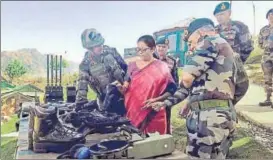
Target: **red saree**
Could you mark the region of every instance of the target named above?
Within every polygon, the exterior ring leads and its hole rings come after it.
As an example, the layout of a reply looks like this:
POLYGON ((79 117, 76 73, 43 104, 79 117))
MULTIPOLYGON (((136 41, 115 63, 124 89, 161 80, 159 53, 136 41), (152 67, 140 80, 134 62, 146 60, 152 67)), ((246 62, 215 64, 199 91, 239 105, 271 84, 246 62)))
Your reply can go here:
MULTIPOLYGON (((139 128, 141 123, 145 119, 147 115, 152 109, 142 110, 140 109, 144 106, 144 102, 149 99, 158 97, 162 95, 168 84, 168 83, 173 82, 173 80, 168 67, 167 64, 158 60, 156 60, 145 67, 140 71, 131 77, 131 81, 128 89, 125 95, 125 104, 127 112, 127 116, 130 120, 133 125, 139 128)), ((167 130, 167 125, 166 112, 164 108, 157 113, 144 130, 144 133, 152 133, 157 131, 161 134, 166 134, 167 130)))

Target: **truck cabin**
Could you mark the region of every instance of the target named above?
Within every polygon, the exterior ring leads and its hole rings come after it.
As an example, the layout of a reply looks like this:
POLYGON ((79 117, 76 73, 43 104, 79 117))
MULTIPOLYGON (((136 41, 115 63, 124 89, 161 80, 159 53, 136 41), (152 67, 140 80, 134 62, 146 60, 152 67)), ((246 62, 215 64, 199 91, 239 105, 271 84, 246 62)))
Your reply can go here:
POLYGON ((187 44, 183 39, 185 28, 186 27, 174 27, 176 28, 166 29, 162 30, 154 33, 154 39, 157 40, 164 37, 169 39, 169 47, 168 54, 174 57, 177 61, 178 66, 182 67, 185 63, 185 54, 187 51, 187 44))
MULTIPOLYGON (((177 59, 177 63, 179 67, 183 67, 185 65, 186 61, 186 54, 188 50, 188 46, 186 42, 183 39, 185 31, 190 23, 192 21, 196 18, 192 17, 191 17, 180 21, 177 23, 173 25, 159 31, 153 33, 154 38, 157 42, 158 39, 163 37, 168 38, 169 42, 169 47, 168 54, 172 56, 176 59, 177 59)), ((129 62, 135 60, 137 56, 136 49, 137 48, 127 48, 125 49, 124 50, 124 57, 126 62, 129 62)))

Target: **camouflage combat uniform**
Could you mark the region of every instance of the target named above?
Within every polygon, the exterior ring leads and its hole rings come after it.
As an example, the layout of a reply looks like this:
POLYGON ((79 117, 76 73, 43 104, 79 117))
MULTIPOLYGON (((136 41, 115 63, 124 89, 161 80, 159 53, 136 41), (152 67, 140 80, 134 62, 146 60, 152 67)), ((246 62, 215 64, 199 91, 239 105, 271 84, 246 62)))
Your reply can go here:
POLYGON ((78 87, 76 99, 76 103, 79 103, 83 104, 87 102, 88 85, 96 92, 97 96, 97 102, 100 109, 101 109, 102 105, 106 92, 106 86, 110 84, 115 81, 119 81, 119 82, 123 83, 126 70, 127 70, 127 66, 125 62, 122 58, 117 52, 115 48, 111 48, 107 46, 103 46, 103 53, 99 55, 94 55, 89 51, 87 51, 84 58, 79 67, 79 72, 78 87))
POLYGON ((253 47, 253 42, 251 38, 251 35, 247 26, 243 23, 239 21, 230 21, 228 25, 229 26, 217 25, 216 28, 217 32, 219 33, 221 37, 223 37, 231 46, 234 52, 239 53, 241 59, 244 64, 251 52, 254 48, 253 47))
POLYGON ((260 48, 264 49, 264 54, 262 58, 262 68, 264 73, 265 85, 265 91, 267 94, 268 99, 270 100, 271 95, 272 91, 272 83, 273 65, 273 26, 265 25, 260 31, 258 39, 258 44, 260 48))
POLYGON ((187 105, 191 111, 187 118, 186 124, 188 132, 188 139, 186 151, 189 157, 202 158, 218 158, 222 159, 226 157, 226 153, 232 142, 231 138, 235 127, 235 112, 231 101, 234 97, 234 90, 235 88, 233 80, 233 62, 234 60, 232 50, 226 41, 218 35, 213 36, 206 36, 189 59, 183 70, 185 72, 192 74, 195 78, 190 89, 186 89, 183 85, 175 94, 164 101, 166 107, 170 107, 182 101, 188 97, 189 101, 187 105))
MULTIPOLYGON (((161 59, 161 61, 166 62, 170 70, 172 76, 176 85, 178 86, 179 84, 179 82, 178 70, 177 66, 176 61, 173 57, 169 56, 165 56, 167 57, 163 59, 161 59)), ((171 134, 171 127, 170 129, 171 123, 171 107, 168 107, 166 108, 167 122, 168 127, 169 125, 167 133, 170 134, 171 134)))
POLYGON ((178 73, 178 69, 177 66, 176 61, 173 57, 169 56, 165 56, 167 57, 163 59, 161 59, 161 61, 166 62, 170 70, 172 76, 176 84, 178 85, 179 81, 178 73))
POLYGON ((234 100, 233 101, 234 106, 243 96, 244 96, 248 89, 249 85, 249 80, 246 72, 243 66, 243 65, 249 56, 251 52, 254 48, 253 47, 253 41, 251 40, 251 36, 249 30, 247 26, 241 22, 237 21, 230 21, 228 25, 229 26, 224 26, 220 25, 216 26, 216 30, 220 35, 223 38, 229 43, 235 53, 234 54, 235 61, 234 67, 236 90, 235 95, 236 95, 234 100), (240 96, 237 95, 242 95, 240 96))

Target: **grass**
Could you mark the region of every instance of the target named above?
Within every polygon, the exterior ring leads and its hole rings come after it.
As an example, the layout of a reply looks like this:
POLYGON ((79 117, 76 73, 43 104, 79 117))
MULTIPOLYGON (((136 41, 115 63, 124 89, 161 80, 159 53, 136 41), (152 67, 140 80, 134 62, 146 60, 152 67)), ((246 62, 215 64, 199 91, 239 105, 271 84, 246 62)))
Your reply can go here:
POLYGON ((17 138, 11 137, 4 137, 2 138, 1 136, 1 160, 10 160, 15 158, 14 155, 15 154, 15 150, 17 143, 17 138))
POLYGON ((18 119, 17 115, 13 115, 9 121, 5 123, 1 126, 1 135, 6 134, 13 132, 17 131, 16 130, 15 124, 18 120, 18 119))
MULTIPOLYGON (((232 147, 230 148, 230 152, 228 156, 227 155, 227 159, 269 159, 273 157, 273 154, 271 153, 264 147, 259 143, 254 140, 253 137, 250 137, 247 132, 243 128, 237 127, 237 132, 236 132, 232 147)), ((171 117, 173 128, 174 126, 173 135, 175 141, 176 147, 177 150, 184 151, 186 146, 187 138, 186 139, 187 134, 185 122, 185 119, 178 118, 178 114, 180 109, 183 105, 183 103, 180 103, 172 108, 172 117, 171 117)))
POLYGON ((180 108, 183 106, 183 102, 182 102, 173 107, 172 112, 171 123, 172 121, 173 130, 172 132, 176 146, 176 149, 183 151, 185 149, 186 145, 186 137, 187 135, 186 130, 185 119, 182 119, 178 116, 180 108))
POLYGON ((248 66, 248 70, 251 72, 248 74, 250 80, 255 84, 262 85, 264 85, 264 76, 261 66, 261 64, 252 64, 250 65, 246 65, 248 66))
MULTIPOLYGON (((14 159, 14 154, 17 143, 17 137, 1 137, 1 160, 9 160, 14 159)), ((18 119, 17 115, 13 115, 9 121, 5 123, 1 126, 1 135, 11 133, 16 131, 15 124, 16 123, 18 119)))
POLYGON ((266 148, 256 141, 251 137, 248 134, 243 128, 238 127, 237 129, 237 133, 235 136, 235 138, 229 154, 227 158, 230 159, 271 159, 273 156, 273 154, 266 149, 268 148, 266 148))

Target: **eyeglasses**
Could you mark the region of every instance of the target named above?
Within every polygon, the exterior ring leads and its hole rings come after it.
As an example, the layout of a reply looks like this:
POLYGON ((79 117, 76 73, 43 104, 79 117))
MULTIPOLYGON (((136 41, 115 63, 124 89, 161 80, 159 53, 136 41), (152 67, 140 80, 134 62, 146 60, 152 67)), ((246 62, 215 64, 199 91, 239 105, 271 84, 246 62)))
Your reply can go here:
POLYGON ((147 48, 142 49, 138 48, 136 49, 137 53, 141 53, 145 52, 149 49, 151 49, 149 47, 147 48))

